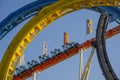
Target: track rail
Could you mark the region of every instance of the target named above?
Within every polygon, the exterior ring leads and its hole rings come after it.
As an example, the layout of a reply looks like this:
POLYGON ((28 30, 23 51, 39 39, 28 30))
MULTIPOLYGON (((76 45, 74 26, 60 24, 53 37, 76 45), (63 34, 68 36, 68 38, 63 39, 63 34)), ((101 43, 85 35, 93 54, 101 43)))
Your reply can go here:
POLYGON ((119 12, 120 14, 120 8, 118 7, 112 7, 108 6, 110 7, 104 6, 99 6, 101 7, 97 7, 89 8, 97 12, 103 13, 104 12, 108 12, 110 16, 110 21, 108 22, 111 22, 116 21, 119 25, 120 23, 120 17, 119 12))
POLYGON ((36 1, 31 3, 17 10, 9 15, 1 22, 0 23, 0 40, 11 30, 14 28, 19 24, 25 20, 31 17, 36 14, 43 8, 46 6, 47 6, 56 2, 57 1, 59 0, 38 0, 36 1))
POLYGON ((109 14, 114 15, 114 17, 113 15, 114 20, 120 24, 120 17, 119 12, 120 14, 120 8, 114 7, 108 7, 104 6, 103 8, 103 6, 99 7, 107 12, 109 12, 109 14))
MULTIPOLYGON (((41 0, 43 1, 39 0, 34 2, 33 2, 23 7, 12 13, 8 16, 1 22, 0 23, 0 40, 9 32, 19 24, 25 20, 36 14, 43 8, 46 6, 47 6, 56 2, 60 0, 41 0)), ((116 22, 117 21, 119 24, 120 22, 120 16, 118 10, 120 9, 116 7, 109 7, 111 8, 107 7, 100 7, 100 9, 102 9, 106 11, 114 16, 116 22)), ((99 12, 102 12, 100 10, 96 8, 92 8, 92 10, 99 12)))
MULTIPOLYGON (((40 63, 37 65, 31 68, 27 69, 23 72, 18 75, 15 75, 13 80, 23 80, 29 78, 31 76, 33 76, 31 75, 35 72, 40 72, 48 68, 50 68, 50 67, 55 65, 60 62, 66 60, 64 59, 68 59, 68 58, 73 56, 77 54, 78 54, 79 50, 82 49, 87 49, 93 46, 92 45, 92 44, 90 43, 95 42, 95 38, 91 38, 93 39, 88 40, 85 42, 81 44, 79 44, 79 45, 67 50, 68 51, 63 52, 60 54, 56 56, 55 57, 48 60, 42 63, 40 63)), ((106 38, 107 39, 112 37, 115 36, 115 35, 120 33, 120 26, 118 26, 114 28, 107 31, 106 38)))
POLYGON ((80 9, 93 7, 98 6, 120 6, 120 1, 118 0, 101 0, 95 1, 97 0, 86 0, 88 1, 84 0, 61 0, 51 5, 46 7, 40 11, 40 13, 31 19, 18 33, 8 47, 2 59, 0 66, 0 72, 3 72, 1 73, 0 74, 0 80, 11 80, 13 79, 14 71, 19 60, 21 56, 24 52, 25 50, 31 42, 38 34, 40 32, 45 28, 51 23, 57 19, 69 13, 80 9))
POLYGON ((98 23, 98 25, 96 33, 96 48, 98 60, 104 75, 106 79, 107 80, 118 80, 118 79, 111 65, 108 57, 107 54, 105 40, 106 28, 108 24, 109 20, 109 15, 105 13, 103 13, 102 15, 101 13, 100 19, 98 23))

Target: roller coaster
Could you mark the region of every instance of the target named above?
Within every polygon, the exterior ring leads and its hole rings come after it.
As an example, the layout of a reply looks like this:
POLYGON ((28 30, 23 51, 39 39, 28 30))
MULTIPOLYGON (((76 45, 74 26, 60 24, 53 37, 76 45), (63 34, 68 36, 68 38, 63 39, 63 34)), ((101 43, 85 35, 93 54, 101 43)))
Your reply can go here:
POLYGON ((40 0, 33 2, 23 7, 12 13, 8 16, 2 21, 0 23, 0 39, 4 38, 5 35, 12 30, 12 29, 25 20, 35 15, 29 22, 25 24, 22 28, 16 35, 6 50, 2 59, 0 63, 0 80, 23 80, 29 78, 34 72, 39 71, 41 72, 42 71, 72 56, 78 54, 81 49, 86 48, 93 47, 96 49, 97 53, 98 60, 102 70, 103 74, 104 75, 106 80, 119 80, 119 79, 116 75, 112 67, 108 58, 106 50, 105 39, 112 37, 117 34, 120 33, 120 26, 114 28, 109 30, 106 33, 107 24, 109 23, 109 19, 111 18, 118 23, 120 23, 120 14, 119 16, 120 10, 120 1, 118 0, 86 0, 88 1, 84 0, 40 0), (58 51, 58 54, 54 54, 53 57, 49 57, 48 59, 36 64, 30 68, 27 68, 23 71, 18 74, 15 75, 14 72, 19 61, 21 56, 25 53, 24 52, 29 45, 36 36, 51 23, 63 16, 75 11, 79 10, 82 9, 88 9, 96 11, 102 14, 99 20, 96 33, 96 37, 89 40, 81 44, 77 43, 74 43, 74 42, 67 45, 68 47, 67 49, 61 52, 62 51, 58 51))

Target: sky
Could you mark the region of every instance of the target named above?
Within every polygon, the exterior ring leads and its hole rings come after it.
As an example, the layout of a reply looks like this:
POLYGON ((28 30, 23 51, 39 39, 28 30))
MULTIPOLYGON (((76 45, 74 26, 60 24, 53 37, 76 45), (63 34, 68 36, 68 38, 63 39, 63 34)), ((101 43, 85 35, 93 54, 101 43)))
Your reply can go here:
MULTIPOLYGON (((69 34, 69 38, 70 42, 74 42, 75 41, 81 43, 82 43, 91 38, 95 37, 97 24, 100 16, 100 13, 95 12, 87 9, 82 9, 84 10, 79 10, 75 12, 71 13, 60 18, 51 24, 36 37, 31 43, 26 50, 24 54, 25 54, 25 62, 31 61, 32 59, 34 60, 38 60, 38 56, 42 54, 42 42, 45 41, 47 42, 48 48, 48 53, 53 50, 57 48, 61 48, 62 51, 61 45, 62 47, 63 43, 63 36, 64 32, 67 32, 69 34), (93 21, 93 33, 89 35, 86 35, 86 19, 92 19, 93 21)), ((39 74, 37 74, 37 80, 78 80, 79 70, 79 61, 80 57, 79 54, 76 55, 60 63, 45 70, 39 74)), ((119 48, 120 42, 119 44, 120 39, 120 35, 118 35, 108 40, 107 41, 106 43, 108 55, 112 65, 119 78, 120 78, 120 70, 119 65, 120 67, 119 58, 120 54, 119 53, 119 48)), ((35 1, 36 0, 29 1, 31 0, 0 0, 0 22, 12 12, 18 9, 31 2, 35 1)), ((12 40, 17 33, 30 19, 28 19, 20 24, 15 28, 0 41, 0 60, 2 60, 2 57, 5 51, 12 40)), ((89 76, 89 80, 105 80, 104 76, 103 76, 97 59, 96 52, 94 53, 93 59, 89 76)), ((84 57, 84 67, 91 51, 91 48, 84 52, 83 59, 84 57)), ((108 29, 109 29, 118 25, 116 22, 115 22, 108 24, 108 29)), ((27 79, 28 80, 32 80, 32 76, 31 78, 27 79)))

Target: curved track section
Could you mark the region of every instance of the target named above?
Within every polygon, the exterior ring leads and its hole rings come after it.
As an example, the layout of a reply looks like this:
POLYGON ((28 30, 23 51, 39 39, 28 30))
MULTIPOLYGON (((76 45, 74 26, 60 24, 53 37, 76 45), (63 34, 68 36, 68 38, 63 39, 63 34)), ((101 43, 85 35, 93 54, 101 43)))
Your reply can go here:
POLYGON ((22 22, 23 21, 38 13, 38 11, 39 11, 44 7, 51 4, 56 2, 57 1, 59 0, 38 0, 36 1, 31 3, 23 7, 12 13, 8 16, 1 22, 0 23, 0 40, 11 30, 16 26, 22 22))
POLYGON ((64 15, 69 13, 80 9, 93 7, 98 6, 120 6, 120 1, 118 0, 97 0, 99 1, 93 0, 73 0, 75 1, 71 0, 61 0, 51 5, 46 7, 40 11, 38 15, 37 15, 28 22, 19 32, 13 40, 7 49, 5 53, 1 62, 0 68, 0 72, 3 72, 1 73, 0 74, 0 80, 11 80, 13 79, 14 71, 19 60, 21 56, 24 52, 27 47, 30 43, 38 34, 40 32, 45 28, 52 22, 61 17, 64 15))
POLYGON ((93 7, 89 9, 92 10, 93 10, 97 12, 103 13, 104 12, 108 12, 110 15, 110 22, 116 21, 119 25, 120 23, 120 13, 119 15, 120 11, 120 8, 118 7, 112 7, 108 6, 110 7, 102 6, 100 7, 93 7))
MULTIPOLYGON (((48 5, 52 4, 58 1, 59 0, 45 0, 39 1, 40 0, 33 2, 27 5, 12 13, 1 22, 0 23, 0 40, 11 30, 20 23, 25 20, 38 13, 38 11, 39 11, 44 7, 48 5)), ((109 9, 106 9, 106 7, 102 7, 99 8, 95 7, 97 8, 92 8, 92 10, 99 12, 103 11, 104 10, 108 12, 114 16, 115 16, 115 19, 114 20, 118 22, 119 23, 120 23, 120 19, 119 21, 120 18, 118 18, 116 17, 120 17, 119 12, 115 10, 117 10, 120 8, 114 7, 113 8, 111 7, 112 8, 107 7, 109 9), (113 15, 116 14, 118 15, 113 15)))
POLYGON ((100 18, 97 29, 96 36, 96 42, 97 44, 96 49, 99 62, 104 75, 106 79, 107 80, 118 80, 118 79, 114 71, 115 70, 113 70, 107 55, 105 43, 105 35, 106 31, 105 33, 106 29, 107 25, 108 25, 109 19, 109 15, 106 13, 102 13, 100 17, 100 18))
MULTIPOLYGON (((36 1, 29 4, 23 7, 12 13, 1 22, 0 23, 0 40, 11 30, 20 23, 25 20, 38 13, 38 11, 39 11, 44 7, 48 5, 52 4, 58 1, 59 0, 43 0, 41 1, 36 1)), ((112 17, 116 19, 113 19, 119 23, 120 23, 120 19, 119 21, 120 17, 119 12, 118 13, 119 8, 115 7, 109 7, 111 8, 107 7, 109 9, 106 9, 106 7, 101 7, 99 8, 95 7, 97 8, 92 8, 92 10, 99 12, 103 11, 104 10, 108 12, 113 15, 112 17), (114 15, 115 14, 117 15, 114 15), (113 17, 114 16, 116 17, 113 17)))
POLYGON ((110 13, 111 15, 115 15, 113 17, 115 21, 119 23, 120 25, 120 14, 119 16, 120 12, 120 8, 118 7, 119 8, 115 7, 107 7, 105 6, 103 7, 104 6, 100 7, 101 9, 105 10, 105 11, 110 13))

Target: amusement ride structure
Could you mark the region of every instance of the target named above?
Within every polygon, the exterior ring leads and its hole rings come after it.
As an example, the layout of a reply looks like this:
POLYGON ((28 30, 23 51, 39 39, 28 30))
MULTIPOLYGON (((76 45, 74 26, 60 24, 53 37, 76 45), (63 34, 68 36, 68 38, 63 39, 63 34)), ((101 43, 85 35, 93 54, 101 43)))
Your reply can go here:
MULTIPOLYGON (((77 54, 80 53, 80 59, 79 76, 79 80, 88 80, 88 76, 89 74, 92 61, 92 58, 94 54, 94 50, 96 49, 98 61, 101 68, 103 74, 106 80, 119 80, 119 76, 117 76, 114 70, 111 65, 107 52, 106 47, 106 39, 108 39, 120 33, 120 26, 115 27, 112 29, 107 30, 108 23, 115 21, 119 24, 120 22, 120 0, 69 0, 37 0, 19 9, 8 15, 5 19, 0 22, 0 40, 2 40, 13 28, 17 27, 17 25, 21 23, 25 20, 31 17, 32 17, 20 30, 16 35, 6 50, 0 62, 0 80, 24 80, 32 76, 33 76, 33 80, 36 80, 36 74, 49 68, 52 66, 77 54), (51 23, 63 16, 75 11, 79 10, 82 9, 87 9, 98 12, 101 14, 100 18, 98 22, 96 33, 96 36, 82 43, 74 42, 70 42, 69 39, 68 35, 65 31, 64 36, 64 43, 62 46, 62 50, 58 48, 53 51, 50 52, 51 55, 48 54, 48 49, 47 42, 43 41, 42 51, 42 55, 38 57, 40 61, 34 60, 30 60, 32 61, 27 62, 27 66, 24 65, 24 53, 26 49, 36 36, 51 23), (84 69, 83 68, 83 59, 82 61, 83 55, 83 51, 91 47, 92 47, 91 53, 87 62, 84 69), (19 67, 18 68, 17 64, 20 63, 19 67)), ((92 29, 92 24, 93 24, 92 20, 87 19, 89 20, 85 21, 87 22, 86 32, 87 34, 91 34, 93 30, 92 29)))

